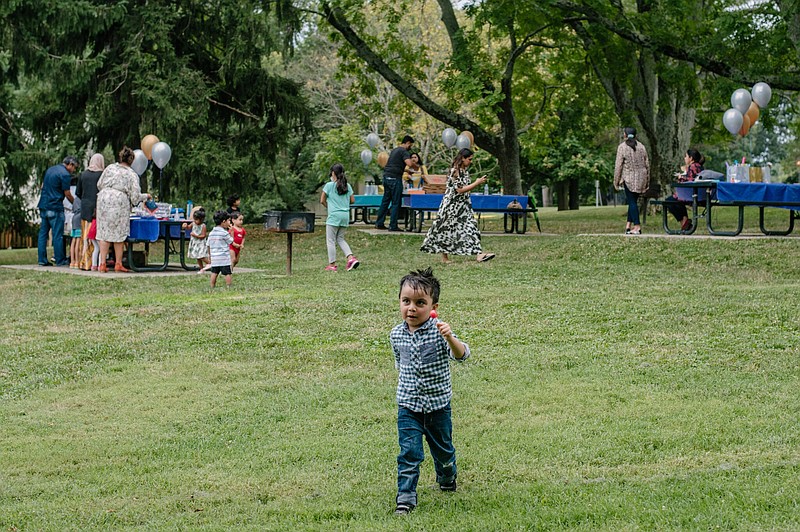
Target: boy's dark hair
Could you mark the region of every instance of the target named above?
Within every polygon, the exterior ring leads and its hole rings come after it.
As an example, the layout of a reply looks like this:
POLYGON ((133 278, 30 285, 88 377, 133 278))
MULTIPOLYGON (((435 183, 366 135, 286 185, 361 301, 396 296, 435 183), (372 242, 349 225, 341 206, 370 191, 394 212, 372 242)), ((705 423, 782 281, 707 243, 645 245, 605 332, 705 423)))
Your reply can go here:
POLYGON ((415 141, 415 139, 409 135, 405 135, 401 143, 402 144, 409 142, 414 143, 415 141))
POLYGON ((206 212, 204 208, 200 208, 196 209, 192 215, 192 219, 197 219, 201 221, 204 221, 206 216, 206 212))
POLYGON ((226 211, 219 210, 221 211, 216 211, 214 214, 214 221, 215 225, 219 225, 223 222, 230 219, 230 214, 226 211))
POLYGON ((231 194, 227 199, 227 204, 229 207, 233 207, 233 206, 240 197, 238 194, 231 194))
POLYGON ((432 268, 429 267, 424 270, 411 271, 400 280, 400 292, 402 292, 403 287, 407 284, 416 291, 421 291, 432 297, 432 303, 438 303, 440 292, 440 284, 438 280, 433 274, 432 268))

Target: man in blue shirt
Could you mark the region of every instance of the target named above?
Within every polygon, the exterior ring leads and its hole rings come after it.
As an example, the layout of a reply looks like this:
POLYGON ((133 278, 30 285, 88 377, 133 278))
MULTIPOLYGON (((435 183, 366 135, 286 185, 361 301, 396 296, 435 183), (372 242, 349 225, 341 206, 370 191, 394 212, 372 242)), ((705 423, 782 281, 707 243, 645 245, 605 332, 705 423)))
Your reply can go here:
POLYGON ((68 266, 70 262, 69 257, 66 256, 63 235, 65 220, 63 201, 65 197, 71 202, 75 201, 70 190, 71 175, 78 169, 78 160, 72 156, 67 156, 62 163, 51 167, 45 172, 38 207, 40 211, 41 222, 38 240, 38 265, 43 266, 50 266, 47 257, 47 245, 48 235, 52 229, 52 242, 54 250, 54 259, 57 266, 68 266))
POLYGON ((403 188, 402 181, 402 175, 408 165, 415 170, 419 169, 418 165, 411 157, 409 150, 415 140, 407 134, 400 145, 392 150, 383 171, 383 179, 384 193, 381 204, 377 212, 376 229, 386 229, 384 222, 391 203, 389 231, 400 231, 397 224, 403 188))

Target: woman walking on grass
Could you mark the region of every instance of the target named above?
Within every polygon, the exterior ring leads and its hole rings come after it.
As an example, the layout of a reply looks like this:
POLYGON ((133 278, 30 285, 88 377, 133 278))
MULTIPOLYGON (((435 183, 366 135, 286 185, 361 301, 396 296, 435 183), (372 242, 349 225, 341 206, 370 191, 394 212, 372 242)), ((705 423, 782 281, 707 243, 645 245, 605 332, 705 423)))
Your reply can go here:
POLYGON ((477 255, 477 262, 485 262, 494 258, 496 254, 483 252, 480 232, 474 217, 470 197, 470 191, 486 183, 487 179, 485 175, 471 182, 468 170, 473 158, 473 152, 466 147, 459 151, 454 161, 447 181, 446 190, 436 218, 431 226, 421 247, 421 251, 429 253, 441 253, 443 263, 450 263, 449 254, 462 255, 477 255))
POLYGON ((616 190, 624 189, 628 206, 628 211, 625 234, 640 235, 641 231, 638 203, 639 195, 647 191, 649 187, 650 176, 649 161, 646 149, 641 143, 636 140, 636 129, 627 126, 624 130, 626 140, 619 145, 617 150, 614 177, 614 186, 616 190))

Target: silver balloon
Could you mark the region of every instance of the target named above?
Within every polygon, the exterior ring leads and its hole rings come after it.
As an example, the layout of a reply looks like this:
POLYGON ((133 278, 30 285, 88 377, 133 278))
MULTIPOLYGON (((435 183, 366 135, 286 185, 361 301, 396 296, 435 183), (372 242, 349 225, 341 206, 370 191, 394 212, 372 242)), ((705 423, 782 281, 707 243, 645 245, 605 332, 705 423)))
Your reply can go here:
POLYGON ((752 91, 752 98, 761 109, 766 108, 771 98, 772 92, 770 86, 766 83, 762 82, 758 82, 753 86, 752 91))
POLYGON ((159 169, 163 169, 167 165, 170 160, 171 156, 171 148, 167 143, 163 142, 158 142, 153 146, 151 154, 153 162, 159 169))
POLYGON ((457 135, 454 129, 450 128, 446 128, 442 134, 442 139, 447 148, 451 148, 455 144, 457 139, 457 135))
POLYGON ((368 149, 364 149, 360 154, 360 156, 361 160, 364 165, 364 166, 368 166, 372 160, 373 156, 373 155, 372 151, 368 149))
POLYGON ((742 127, 743 123, 743 114, 736 109, 732 108, 726 111, 723 116, 723 123, 726 128, 731 134, 736 135, 742 127))
MULTIPOLYGON (((379 136, 375 133, 371 133, 367 135, 366 140, 367 144, 373 149, 377 146, 380 140, 379 136)), ((369 163, 364 163, 367 164, 369 163)))
POLYGON ((731 106, 738 111, 743 115, 748 111, 752 100, 750 93, 745 89, 740 88, 734 91, 731 97, 731 106))
POLYGON ((148 163, 148 159, 144 153, 141 149, 135 149, 134 152, 135 156, 134 160, 131 165, 131 167, 140 177, 146 171, 148 163))
POLYGON ((471 144, 470 139, 462 134, 458 136, 455 144, 458 149, 470 148, 471 144))

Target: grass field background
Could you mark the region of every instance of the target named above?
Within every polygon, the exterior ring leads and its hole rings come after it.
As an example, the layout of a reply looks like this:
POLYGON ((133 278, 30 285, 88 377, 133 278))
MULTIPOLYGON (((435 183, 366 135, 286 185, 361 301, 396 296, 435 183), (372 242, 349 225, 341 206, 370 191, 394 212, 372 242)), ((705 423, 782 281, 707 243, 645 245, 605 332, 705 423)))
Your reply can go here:
MULTIPOLYGON (((294 239, 294 276, 284 276, 286 238, 250 225, 242 265, 262 272, 234 275, 233 288, 210 291, 206 275, 110 279, 0 268, 0 428, 0 528, 6 530, 138 528, 304 530, 710 529, 800 529, 800 364, 798 303, 800 242, 797 238, 722 239, 624 237, 625 208, 604 207, 571 212, 541 211, 542 230, 553 236, 484 236, 484 247, 499 256, 485 265, 459 258, 449 267, 418 251, 423 235, 372 235, 351 229, 347 238, 363 265, 353 272, 325 273, 324 229, 294 239), (387 334, 398 321, 398 281, 409 269, 432 265, 442 283, 440 315, 472 349, 472 359, 453 366, 454 437, 459 463, 459 492, 438 493, 430 457, 423 464, 417 511, 403 519, 392 516, 396 484, 396 374, 387 334)), ((35 250, 3 250, 0 264, 35 263, 35 250)), ((644 232, 660 233, 660 216, 650 216, 644 232)), ((746 232, 757 232, 757 211, 748 211, 746 232)), ((785 226, 785 213, 774 208, 768 222, 785 226)), ((719 224, 733 224, 732 209, 719 224)))

